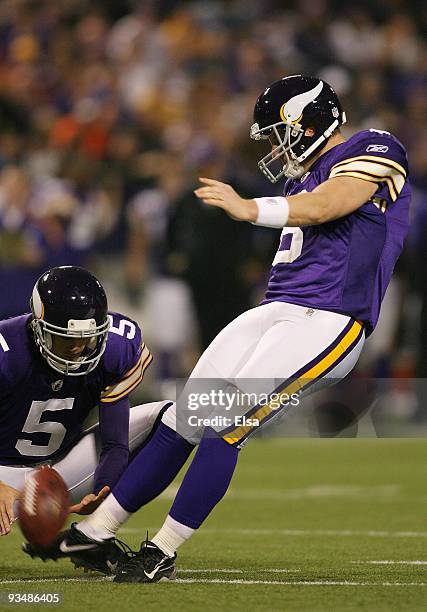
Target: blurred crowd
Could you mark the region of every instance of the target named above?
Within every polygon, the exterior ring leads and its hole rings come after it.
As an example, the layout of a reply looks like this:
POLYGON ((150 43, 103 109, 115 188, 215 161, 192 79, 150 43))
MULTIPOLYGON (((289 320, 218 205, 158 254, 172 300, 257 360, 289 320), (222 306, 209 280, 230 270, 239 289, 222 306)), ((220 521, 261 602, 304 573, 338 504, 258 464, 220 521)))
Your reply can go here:
POLYGON ((408 149, 414 194, 411 233, 386 302, 380 328, 366 351, 366 366, 374 375, 427 377, 427 4, 400 0, 362 0, 356 4, 330 0, 192 0, 96 0, 1 0, 0 9, 0 318, 27 311, 29 291, 40 272, 54 265, 69 263, 86 266, 98 274, 109 290, 111 305, 139 318, 158 356, 156 376, 163 380, 187 374, 198 354, 227 322, 260 299, 277 241, 277 232, 234 223, 220 211, 207 209, 192 195, 199 175, 230 181, 242 195, 255 196, 279 193, 258 171, 255 163, 266 151, 248 138, 254 101, 268 83, 285 75, 303 73, 321 76, 335 87, 349 118, 343 135, 369 127, 391 130, 408 149))

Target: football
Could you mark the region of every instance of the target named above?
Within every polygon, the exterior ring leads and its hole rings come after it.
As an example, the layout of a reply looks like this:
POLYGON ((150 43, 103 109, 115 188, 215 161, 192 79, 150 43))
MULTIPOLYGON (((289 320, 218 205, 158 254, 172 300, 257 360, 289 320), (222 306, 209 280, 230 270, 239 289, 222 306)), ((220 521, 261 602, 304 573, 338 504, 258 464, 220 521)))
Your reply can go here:
POLYGON ((69 501, 69 494, 64 481, 58 472, 49 466, 44 466, 35 470, 27 477, 21 498, 18 503, 18 521, 23 534, 30 543, 43 547, 47 547, 51 545, 64 525, 68 515, 69 501))

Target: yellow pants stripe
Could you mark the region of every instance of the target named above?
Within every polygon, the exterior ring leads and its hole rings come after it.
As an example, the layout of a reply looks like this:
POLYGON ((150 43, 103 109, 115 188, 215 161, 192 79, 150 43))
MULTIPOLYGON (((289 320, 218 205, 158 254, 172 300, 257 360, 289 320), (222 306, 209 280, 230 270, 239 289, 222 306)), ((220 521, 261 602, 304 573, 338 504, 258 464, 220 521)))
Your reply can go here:
MULTIPOLYGON (((315 364, 299 378, 294 380, 281 391, 278 396, 289 396, 293 393, 300 391, 307 383, 319 378, 341 357, 357 338, 361 332, 362 326, 359 321, 355 321, 347 333, 335 347, 317 363, 315 364)), ((234 444, 238 442, 250 432, 255 427, 248 425, 241 425, 232 431, 224 435, 223 439, 230 444, 234 444)), ((269 402, 260 407, 251 417, 251 419, 257 419, 260 423, 273 412, 277 410, 277 406, 278 400, 276 395, 274 404, 275 408, 271 407, 269 402)))

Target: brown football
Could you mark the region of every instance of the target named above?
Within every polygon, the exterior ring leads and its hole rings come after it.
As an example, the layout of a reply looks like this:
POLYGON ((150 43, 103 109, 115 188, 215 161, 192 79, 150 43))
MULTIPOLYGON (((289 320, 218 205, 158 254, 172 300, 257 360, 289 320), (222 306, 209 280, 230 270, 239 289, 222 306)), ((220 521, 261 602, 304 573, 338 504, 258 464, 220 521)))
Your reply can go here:
POLYGON ((64 481, 57 471, 50 467, 45 466, 32 471, 26 479, 23 491, 18 503, 18 518, 20 527, 28 542, 43 547, 47 547, 51 545, 64 525, 68 516, 69 500, 69 495, 64 481))

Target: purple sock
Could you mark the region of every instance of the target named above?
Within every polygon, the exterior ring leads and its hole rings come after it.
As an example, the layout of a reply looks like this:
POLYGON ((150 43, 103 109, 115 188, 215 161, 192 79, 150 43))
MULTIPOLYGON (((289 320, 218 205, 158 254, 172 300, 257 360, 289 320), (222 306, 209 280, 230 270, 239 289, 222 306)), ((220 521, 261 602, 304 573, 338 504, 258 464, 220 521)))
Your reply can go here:
POLYGON ((157 496, 170 484, 186 461, 194 447, 170 428, 161 422, 153 436, 135 457, 122 475, 112 492, 119 503, 127 512, 134 512, 157 496))
POLYGON ((230 482, 236 465, 239 452, 236 448, 230 445, 221 438, 215 437, 207 437, 202 440, 180 487, 169 514, 175 520, 194 529, 198 528, 227 491, 230 482))

